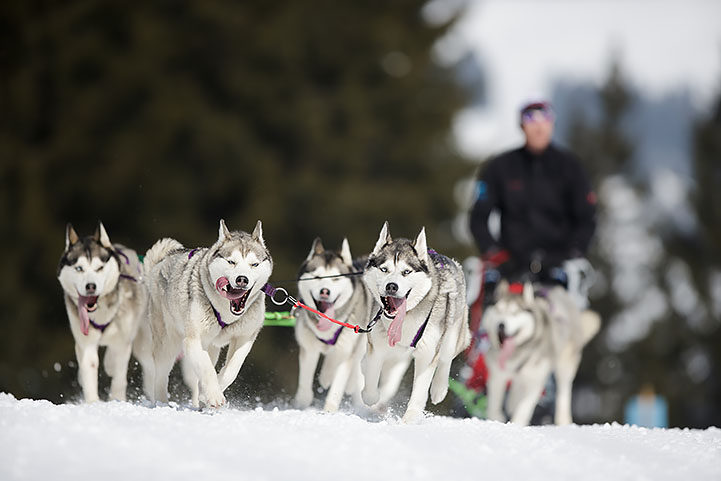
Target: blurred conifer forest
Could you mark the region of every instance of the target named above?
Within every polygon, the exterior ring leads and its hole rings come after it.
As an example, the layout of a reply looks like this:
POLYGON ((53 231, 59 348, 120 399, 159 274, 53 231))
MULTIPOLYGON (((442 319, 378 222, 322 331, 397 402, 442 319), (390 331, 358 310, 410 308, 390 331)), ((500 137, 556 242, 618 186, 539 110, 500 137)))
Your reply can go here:
MULTIPOLYGON (((338 247, 346 235, 356 257, 371 250, 383 222, 388 219, 394 236, 411 237, 426 225, 430 246, 457 257, 470 252, 451 238, 450 221, 458 209, 453 200, 454 182, 474 169, 455 154, 450 139, 450 120, 465 98, 449 71, 431 62, 431 46, 450 25, 428 26, 420 16, 423 0, 375 1, 179 1, 129 2, 90 0, 61 2, 7 1, 0 4, 0 211, 3 255, 0 324, 0 392, 59 401, 78 396, 73 343, 55 270, 63 248, 65 223, 71 222, 81 235, 89 235, 101 219, 112 239, 144 253, 159 237, 173 237, 190 247, 211 245, 216 239, 219 219, 224 218, 231 229, 251 230, 259 218, 276 265, 272 279, 295 291, 293 279, 315 236, 321 236, 328 247, 338 247)), ((297 351, 291 328, 265 328, 233 388, 238 398, 253 401, 255 392, 290 398, 296 385, 297 351)))

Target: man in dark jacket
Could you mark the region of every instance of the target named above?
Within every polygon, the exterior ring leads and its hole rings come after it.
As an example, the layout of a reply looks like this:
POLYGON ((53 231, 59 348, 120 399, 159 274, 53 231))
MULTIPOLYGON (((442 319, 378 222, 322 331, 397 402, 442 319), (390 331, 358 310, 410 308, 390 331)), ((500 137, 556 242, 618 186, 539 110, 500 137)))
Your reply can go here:
POLYGON ((523 147, 504 153, 489 161, 479 177, 477 188, 477 198, 471 214, 471 230, 487 267, 499 269, 500 275, 512 281, 530 280, 534 281, 567 283, 562 266, 564 261, 585 256, 595 229, 596 198, 585 173, 575 156, 551 143, 554 124, 554 113, 548 101, 527 103, 521 110, 521 127, 527 140, 523 147), (497 239, 491 234, 488 224, 489 215, 495 210, 500 214, 500 235, 497 239))

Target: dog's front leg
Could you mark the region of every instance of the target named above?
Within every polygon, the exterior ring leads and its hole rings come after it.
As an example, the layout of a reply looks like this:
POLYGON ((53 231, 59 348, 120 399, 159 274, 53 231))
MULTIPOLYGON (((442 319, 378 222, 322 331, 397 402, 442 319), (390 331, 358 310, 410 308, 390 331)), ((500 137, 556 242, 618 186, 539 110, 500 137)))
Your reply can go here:
POLYGON ((80 385, 82 386, 85 402, 94 402, 99 400, 98 393, 98 369, 99 361, 97 345, 93 344, 89 344, 81 345, 76 342, 75 348, 78 365, 78 376, 80 385))
MULTIPOLYGON (((487 385, 487 417, 489 420, 505 422, 506 418, 503 412, 503 405, 508 377, 500 368, 492 367, 489 371, 489 377, 487 385)), ((489 361, 495 363, 495 358, 489 361)))
POLYGON ((211 407, 219 407, 225 403, 225 399, 220 388, 217 374, 209 354, 203 348, 199 338, 191 337, 184 338, 184 352, 187 357, 188 364, 194 371, 198 377, 200 384, 200 391, 204 396, 204 400, 207 405, 211 407))
POLYGON ((384 353, 369 343, 367 352, 362 364, 362 369, 365 380, 365 385, 362 391, 362 400, 369 406, 373 406, 379 401, 380 397, 378 386, 380 375, 384 360, 384 353))
POLYGON ((108 346, 104 358, 104 366, 105 370, 111 378, 110 395, 111 399, 122 401, 126 401, 127 377, 127 370, 132 348, 132 344, 129 342, 120 344, 112 344, 108 346))
POLYGON ((294 401, 295 406, 303 410, 312 404, 313 398, 313 380, 317 365, 320 355, 320 351, 316 350, 310 350, 300 345, 299 360, 299 365, 298 386, 294 401))
POLYGON ((351 357, 347 357, 340 362, 339 362, 335 370, 335 374, 329 391, 327 395, 324 410, 327 412, 336 412, 339 408, 349 378, 352 370, 353 360, 351 357))
POLYGON ((414 361, 414 379, 410 399, 405 413, 402 420, 405 423, 413 423, 417 421, 421 418, 428 399, 429 389, 438 363, 437 359, 429 361, 427 358, 419 356, 414 361))
POLYGON ((224 391, 236 378, 253 344, 255 337, 243 342, 239 338, 235 338, 230 342, 226 361, 218 376, 221 391, 224 391))

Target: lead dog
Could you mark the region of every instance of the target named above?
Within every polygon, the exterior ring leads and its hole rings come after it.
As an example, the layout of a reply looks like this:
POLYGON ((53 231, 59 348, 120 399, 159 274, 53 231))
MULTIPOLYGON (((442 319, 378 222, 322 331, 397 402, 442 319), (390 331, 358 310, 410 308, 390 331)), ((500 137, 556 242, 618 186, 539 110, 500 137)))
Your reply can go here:
POLYGON ((126 400, 127 369, 134 339, 137 332, 146 295, 145 287, 140 281, 141 268, 136 252, 119 244, 112 244, 103 224, 99 223, 94 235, 80 238, 70 223, 66 226, 65 249, 59 263, 57 276, 64 291, 64 299, 71 329, 75 342, 79 381, 86 402, 98 401, 98 346, 108 346, 104 358, 104 369, 111 378, 110 399, 126 400))
POLYGON ((183 374, 192 391, 192 404, 197 407, 201 401, 207 406, 218 407, 225 403, 223 392, 235 379, 263 324, 265 311, 265 296, 261 291, 272 271, 273 264, 262 235, 262 223, 258 221, 252 234, 239 231, 230 232, 221 219, 218 239, 210 248, 186 249, 176 240, 167 238, 159 241, 148 251, 144 261, 149 289, 148 316, 152 340, 153 386, 151 400, 167 403, 168 376, 177 357, 183 352, 183 374), (229 343, 226 362, 218 374, 215 369, 220 349, 229 343))
MULTIPOLYGON (((307 408, 313 400, 313 380, 320 354, 324 356, 320 377, 320 385, 329 390, 325 401, 324 410, 330 412, 338 410, 344 392, 353 395, 355 404, 361 404, 360 394, 363 384, 360 363, 366 347, 365 336, 358 334, 347 328, 334 324, 322 317, 299 308, 296 312, 295 336, 299 346, 299 378, 295 404, 300 408, 307 408)), ((353 261, 348 241, 344 239, 339 254, 325 249, 320 238, 316 238, 306 259, 300 269, 298 287, 301 300, 327 315, 352 324, 367 323, 370 318, 373 303, 367 290, 359 278, 347 274, 363 269, 361 264, 353 261)))
POLYGON ((461 267, 456 261, 427 248, 425 229, 421 229, 415 241, 404 239, 391 239, 387 221, 383 226, 376 244, 368 260, 363 280, 374 297, 382 307, 382 314, 378 323, 368 336, 368 345, 363 367, 365 386, 362 392, 363 400, 370 405, 389 400, 398 387, 412 358, 415 368, 412 391, 403 420, 411 423, 421 417, 427 401, 430 387, 431 401, 436 404, 443 400, 447 393, 451 361, 469 345, 470 338, 464 276, 461 267), (379 393, 378 385, 380 376, 385 377, 384 386, 379 393))
POLYGON ((588 310, 580 311, 573 299, 562 287, 540 288, 537 294, 531 284, 509 286, 508 282, 502 281, 496 291, 496 302, 487 309, 481 322, 492 343, 486 357, 489 371, 488 392, 488 418, 494 420, 505 421, 503 406, 507 384, 511 380, 511 388, 506 405, 512 422, 527 426, 549 376, 553 372, 557 388, 556 393, 555 424, 568 424, 572 422, 571 407, 572 384, 581 360, 582 349, 600 328, 600 318, 595 312, 588 310))

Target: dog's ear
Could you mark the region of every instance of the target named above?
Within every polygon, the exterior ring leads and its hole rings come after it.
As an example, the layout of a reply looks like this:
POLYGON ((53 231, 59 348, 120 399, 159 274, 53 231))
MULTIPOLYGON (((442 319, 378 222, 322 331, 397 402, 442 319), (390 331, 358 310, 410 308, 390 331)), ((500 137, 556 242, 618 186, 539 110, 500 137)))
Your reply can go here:
POLYGON ((252 233, 252 238, 263 246, 263 248, 266 248, 265 242, 263 236, 262 224, 261 220, 258 220, 254 229, 252 233))
POLYGON ((102 246, 109 249, 112 249, 112 245, 103 223, 99 221, 98 226, 96 230, 96 237, 99 241, 102 246))
POLYGON ((316 237, 313 242, 309 253, 306 259, 307 260, 311 260, 314 255, 318 255, 322 254, 325 250, 320 237, 316 237))
POLYGON ((66 250, 72 245, 79 241, 79 237, 73 227, 71 223, 67 223, 66 228, 66 241, 65 248, 66 250))
POLYGON ((494 293, 494 297, 497 302, 499 300, 508 294, 509 290, 509 284, 507 280, 506 279, 502 279, 498 284, 494 293))
POLYGON ((529 282, 525 282, 523 290, 523 298, 525 303, 529 305, 533 303, 535 297, 534 292, 533 285, 529 282))
POLYGON ((220 221, 219 228, 219 233, 218 242, 221 242, 231 235, 228 229, 224 220, 225 219, 221 219, 220 221))
POLYGON ((352 256, 347 238, 344 238, 342 244, 340 254, 342 261, 348 266, 352 266, 353 264, 352 256))
POLYGON ((428 251, 426 238, 425 227, 423 227, 415 240, 413 246, 419 259, 427 264, 429 263, 428 251))
POLYGON ((372 252, 373 253, 379 253, 382 248, 387 244, 391 243, 392 239, 390 234, 388 222, 385 221, 376 244, 372 252))

